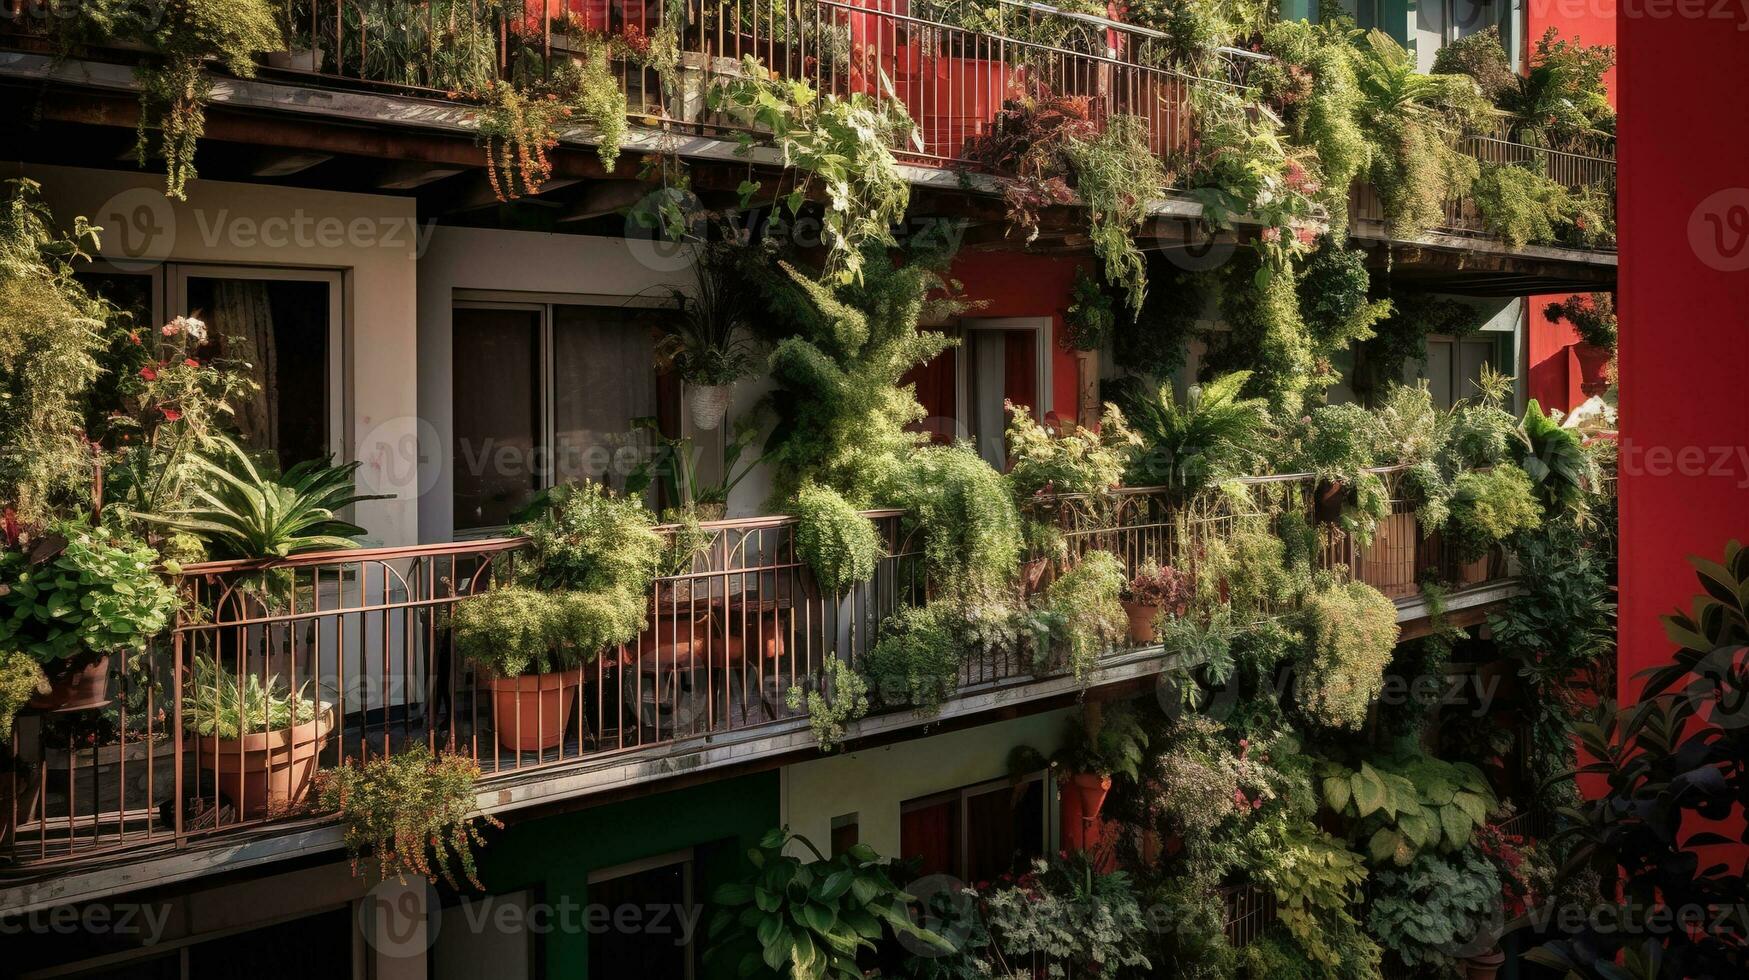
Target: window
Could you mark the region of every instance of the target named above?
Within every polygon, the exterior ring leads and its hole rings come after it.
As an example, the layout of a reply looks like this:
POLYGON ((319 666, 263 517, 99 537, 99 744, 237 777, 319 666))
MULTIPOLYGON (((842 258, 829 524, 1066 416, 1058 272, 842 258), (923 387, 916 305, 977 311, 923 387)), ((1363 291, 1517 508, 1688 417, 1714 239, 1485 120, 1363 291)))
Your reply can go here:
POLYGON ((998 468, 1007 468, 1006 432, 1008 403, 1029 406, 1041 420, 1051 408, 1049 318, 966 319, 959 325, 963 344, 908 372, 902 382, 914 384, 927 418, 912 428, 929 433, 934 442, 947 443, 962 437, 971 439, 982 457, 998 468))
POLYGON ((541 933, 529 927, 532 923, 530 912, 536 900, 534 892, 522 891, 465 899, 442 909, 436 935, 427 957, 431 980, 469 980, 488 976, 498 980, 517 980, 540 975, 536 962, 541 933), (502 928, 497 923, 516 924, 519 928, 502 928))
POLYGON ((652 309, 557 303, 461 302, 455 307, 452 332, 453 376, 451 471, 454 475, 454 522, 456 531, 481 530, 510 524, 541 488, 590 478, 618 488, 650 451, 652 435, 632 420, 655 417, 666 432, 678 410, 678 388, 655 372, 652 309))
POLYGON ((1405 380, 1410 383, 1422 378, 1427 379, 1434 404, 1448 410, 1459 400, 1476 398, 1479 391, 1478 385, 1484 366, 1494 365, 1497 371, 1502 360, 1499 345, 1494 338, 1495 334, 1485 331, 1460 340, 1447 336, 1429 335, 1426 339, 1426 359, 1422 362, 1410 362, 1405 369, 1405 380))
POLYGON ((69 973, 59 969, 26 976, 78 978, 88 980, 300 980, 314 977, 344 978, 353 976, 357 922, 349 905, 319 913, 300 916, 262 927, 242 930, 141 951, 137 955, 121 954, 110 961, 81 970, 75 963, 69 973))
POLYGON ((685 925, 692 917, 693 855, 689 849, 590 873, 588 887, 588 975, 592 977, 642 977, 687 980, 693 976, 694 955, 691 932, 685 925))
POLYGON ((901 850, 903 858, 918 860, 920 875, 949 874, 968 882, 990 881, 1004 874, 1023 873, 1033 859, 1047 853, 1049 827, 1047 786, 1042 774, 1035 774, 1017 784, 1007 780, 995 781, 901 804, 901 850))

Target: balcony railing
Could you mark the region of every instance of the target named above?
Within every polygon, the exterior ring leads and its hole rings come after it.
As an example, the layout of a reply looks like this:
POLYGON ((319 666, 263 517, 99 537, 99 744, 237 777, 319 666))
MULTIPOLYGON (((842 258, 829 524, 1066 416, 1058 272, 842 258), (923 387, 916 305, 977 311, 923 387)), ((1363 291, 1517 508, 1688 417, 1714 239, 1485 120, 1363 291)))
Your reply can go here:
MULTIPOLYGON (((1006 98, 1019 90, 1085 97, 1095 127, 1120 114, 1142 118, 1151 149, 1174 164, 1194 142, 1190 95, 1197 86, 1241 87, 1257 54, 1227 50, 1208 79, 1171 68, 1159 31, 1011 0, 975 6, 976 29, 948 23, 950 0, 529 0, 494 4, 448 0, 286 0, 296 50, 269 59, 268 75, 289 79, 451 98, 482 92, 493 81, 547 73, 556 58, 574 57, 601 37, 622 41, 613 67, 632 114, 707 133, 733 131, 731 120, 708 109, 706 94, 716 80, 739 73, 741 58, 751 55, 785 77, 809 81, 818 92, 900 103, 915 127, 894 150, 904 160, 924 166, 965 166, 968 142, 990 131, 1006 98), (641 54, 656 37, 673 37, 681 54, 666 82, 641 54)), ((1612 216, 1616 165, 1609 145, 1549 149, 1517 142, 1503 129, 1464 138, 1464 151, 1484 162, 1529 164, 1568 188, 1601 191, 1612 216)), ((51 14, 41 0, 0 0, 0 45, 55 49, 40 38, 51 14)), ((1470 202, 1452 201, 1441 232, 1488 235, 1470 202)), ((1356 185, 1352 212, 1360 219, 1382 218, 1373 188, 1356 185)))
MULTIPOLYGON (((859 663, 894 610, 926 599, 919 535, 899 511, 872 512, 885 549, 873 578, 838 595, 823 594, 797 556, 793 519, 764 518, 707 523, 712 542, 687 571, 653 583, 646 629, 638 638, 557 676, 531 709, 492 692, 489 680, 454 656, 448 622, 455 605, 492 588, 526 542, 515 538, 316 554, 268 562, 189 565, 178 578, 186 606, 179 624, 129 664, 105 709, 21 716, 14 731, 12 771, 0 776, 0 812, 7 816, 0 855, 23 869, 185 847, 212 836, 311 816, 299 804, 313 769, 423 746, 461 752, 478 761, 489 781, 659 750, 684 751, 714 737, 797 719, 785 698, 792 686, 819 686, 828 657, 859 663), (192 732, 196 667, 217 664, 225 683, 299 692, 319 706, 305 726, 228 740, 192 732)), ((1246 494, 1206 494, 1181 503, 1161 489, 1123 489, 1106 498, 1040 498, 1030 503, 1035 516, 1057 521, 1069 543, 1067 561, 1096 548, 1117 553, 1131 571, 1152 557, 1194 572, 1210 544, 1244 527, 1270 526, 1284 513, 1319 516, 1315 480, 1293 475, 1249 480, 1246 494)), ((1328 526, 1318 563, 1360 578, 1397 597, 1409 595, 1423 571, 1443 564, 1436 544, 1417 532, 1413 515, 1401 501, 1366 547, 1328 526)), ((1018 683, 1038 677, 1030 650, 1000 649, 967 655, 961 685, 1018 683)), ((1471 579, 1500 573, 1497 563, 1472 571, 1471 579)))

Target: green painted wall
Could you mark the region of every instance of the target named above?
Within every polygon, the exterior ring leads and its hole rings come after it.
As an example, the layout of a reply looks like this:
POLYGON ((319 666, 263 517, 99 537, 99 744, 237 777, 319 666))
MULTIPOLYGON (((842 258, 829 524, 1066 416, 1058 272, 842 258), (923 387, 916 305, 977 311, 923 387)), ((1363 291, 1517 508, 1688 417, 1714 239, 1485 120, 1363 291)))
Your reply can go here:
MULTIPOLYGON (((480 852, 480 878, 494 894, 529 889, 540 892, 540 901, 553 905, 564 900, 587 906, 589 872, 687 848, 734 839, 732 843, 695 852, 694 900, 704 904, 719 884, 744 874, 745 853, 766 830, 779 825, 779 773, 772 771, 517 824, 489 836, 489 845, 480 852)), ((588 977, 588 932, 554 930, 545 937, 544 975, 574 979, 588 977)), ((699 920, 697 942, 702 946, 711 915, 708 907, 699 920)))

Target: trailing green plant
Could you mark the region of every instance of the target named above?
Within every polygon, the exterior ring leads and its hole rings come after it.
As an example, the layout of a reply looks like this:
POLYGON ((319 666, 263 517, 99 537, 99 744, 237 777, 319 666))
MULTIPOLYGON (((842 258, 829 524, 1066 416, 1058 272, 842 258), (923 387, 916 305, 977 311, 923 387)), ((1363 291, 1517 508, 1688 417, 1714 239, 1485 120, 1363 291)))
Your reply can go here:
POLYGON ((1315 148, 1324 179, 1318 198, 1329 215, 1329 235, 1338 240, 1345 239, 1348 225, 1348 197, 1353 180, 1366 170, 1371 151, 1358 121, 1361 98, 1355 71, 1351 33, 1345 25, 1284 19, 1264 28, 1261 40, 1263 50, 1279 59, 1253 77, 1264 84, 1264 93, 1280 108, 1297 144, 1315 148))
POLYGON ((1528 451, 1521 460, 1521 466, 1528 475, 1545 507, 1551 513, 1585 513, 1591 491, 1597 486, 1599 477, 1595 463, 1585 450, 1577 435, 1543 413, 1537 400, 1530 399, 1522 420, 1523 435, 1528 444, 1528 451))
POLYGON ((122 40, 144 44, 149 52, 133 71, 140 91, 135 156, 143 168, 154 154, 165 159, 167 195, 185 200, 185 182, 197 176, 194 163, 197 145, 204 132, 204 111, 213 86, 204 69, 204 61, 214 60, 233 76, 247 78, 255 74, 255 55, 284 49, 285 43, 276 20, 273 5, 265 0, 185 0, 162 6, 144 5, 124 0, 98 0, 81 4, 71 18, 57 27, 72 44, 98 44, 122 40), (155 129, 159 135, 154 144, 151 134, 155 129))
POLYGON ((1377 886, 1367 918, 1367 928, 1411 968, 1437 968, 1449 971, 1458 959, 1456 952, 1484 936, 1500 906, 1501 885, 1496 868, 1472 847, 1450 856, 1421 854, 1407 870, 1384 870, 1376 875, 1377 886))
POLYGON ((1250 380, 1249 372, 1237 371, 1192 388, 1183 406, 1176 400, 1170 382, 1161 384, 1151 397, 1136 396, 1126 400, 1124 410, 1132 428, 1143 444, 1141 451, 1133 456, 1125 477, 1131 486, 1165 486, 1184 496, 1229 479, 1254 473, 1264 464, 1270 415, 1263 399, 1240 397, 1250 380))
POLYGON ((881 635, 863 658, 863 668, 871 684, 876 703, 887 707, 910 706, 923 715, 934 714, 957 687, 962 664, 967 648, 959 612, 952 604, 938 602, 923 606, 903 606, 882 624, 881 635))
POLYGON ((1374 337, 1360 345, 1354 385, 1357 392, 1374 400, 1391 385, 1402 382, 1407 364, 1426 360, 1425 338, 1432 333, 1460 338, 1474 334, 1486 321, 1479 308, 1462 301, 1423 292, 1402 291, 1389 294, 1393 310, 1374 326, 1374 337))
POLYGON ((1345 247, 1333 236, 1327 235, 1320 238, 1316 249, 1306 261, 1297 278, 1298 299, 1302 320, 1311 339, 1317 374, 1321 380, 1333 380, 1330 359, 1375 336, 1374 325, 1391 313, 1390 299, 1369 300, 1370 280, 1363 251, 1345 247))
POLYGON ((1375 756, 1354 768, 1329 760, 1320 767, 1318 786, 1325 808, 1347 822, 1349 838, 1363 846, 1373 866, 1404 868, 1424 853, 1454 854, 1468 847, 1477 828, 1483 826, 1499 804, 1481 771, 1469 764, 1448 762, 1431 756, 1417 748, 1402 748, 1375 756))
MULTIPOLYGON (((1124 374, 1132 389, 1172 382, 1186 363, 1189 342, 1195 335, 1198 322, 1209 305, 1215 283, 1215 273, 1186 271, 1166 262, 1155 260, 1149 273, 1150 286, 1140 311, 1131 317, 1118 316, 1112 344, 1113 367, 1124 374)), ((1121 403, 1128 403, 1112 387, 1110 398, 1121 403)))
POLYGON ((477 119, 477 134, 484 147, 490 186, 500 202, 537 194, 552 174, 551 152, 559 143, 559 125, 570 116, 571 107, 556 98, 547 98, 544 93, 527 91, 510 82, 493 80, 483 91, 477 119))
POLYGON ((1096 351, 1105 346, 1117 332, 1119 319, 1113 307, 1113 302, 1100 277, 1088 274, 1085 268, 1077 267, 1075 280, 1071 288, 1071 302, 1064 312, 1064 334, 1060 342, 1069 350, 1096 351))
POLYGON ((314 788, 322 810, 339 813, 354 874, 358 875, 367 856, 379 882, 393 878, 404 884, 410 876, 435 883, 439 877, 457 888, 456 872, 477 889, 484 889, 477 876, 474 848, 486 844, 479 823, 501 828, 501 822, 487 814, 477 814, 475 785, 481 773, 475 761, 458 753, 433 753, 421 742, 414 742, 394 754, 317 772, 314 788))
POLYGON ((90 526, 71 521, 51 524, 28 550, 0 550, 0 582, 6 586, 0 597, 0 649, 19 650, 46 667, 86 651, 96 654, 141 652, 151 638, 167 629, 180 602, 176 593, 157 571, 159 556, 142 541, 114 528, 90 526))
POLYGON ((1209 347, 1204 357, 1205 370, 1217 375, 1231 371, 1248 370, 1250 379, 1244 394, 1265 399, 1274 415, 1287 418, 1300 416, 1306 390, 1311 386, 1316 366, 1313 341, 1301 314, 1296 273, 1291 265, 1272 272, 1259 260, 1240 253, 1221 269, 1220 311, 1228 329, 1204 335, 1209 347))
POLYGON ((1074 171, 1076 192, 1088 211, 1090 240, 1095 254, 1102 260, 1104 280, 1124 289, 1132 314, 1141 309, 1147 290, 1147 262, 1134 241, 1149 213, 1149 205, 1162 193, 1169 176, 1148 143, 1147 121, 1133 115, 1114 115, 1105 119, 1097 134, 1087 139, 1071 137, 1067 153, 1074 171))
POLYGON ((1544 309, 1544 314, 1551 323, 1568 322, 1574 327, 1582 343, 1614 353, 1618 338, 1618 326, 1613 293, 1594 292, 1587 294, 1573 294, 1559 301, 1549 303, 1544 309))
POLYGON ((1444 539, 1460 562, 1474 561, 1486 556, 1494 546, 1508 541, 1522 531, 1535 527, 1543 518, 1543 510, 1535 496, 1530 478, 1521 468, 1510 464, 1501 464, 1489 469, 1462 473, 1454 481, 1444 539))
POLYGON ((935 295, 946 288, 947 255, 915 253, 902 265, 892 263, 883 248, 870 244, 862 276, 857 282, 822 283, 785 264, 782 275, 768 282, 768 319, 776 339, 769 361, 777 419, 766 445, 766 458, 773 468, 773 501, 782 504, 808 478, 839 491, 855 507, 871 507, 882 503, 881 490, 893 483, 902 464, 928 437, 906 428, 926 415, 911 386, 900 384, 907 371, 933 359, 954 343, 942 333, 918 330, 918 323, 964 309, 956 300, 935 295))
POLYGON ((19 710, 39 694, 47 693, 49 686, 46 676, 37 660, 22 650, 0 648, 0 744, 10 743, 12 737, 14 720, 19 710))
POLYGON ((1318 406, 1309 412, 1299 429, 1289 469, 1293 471, 1313 473, 1321 480, 1340 483, 1349 487, 1358 487, 1367 469, 1376 463, 1375 455, 1381 439, 1375 414, 1354 402, 1318 406))
POLYGON ((821 589, 829 595, 837 595, 854 583, 869 581, 884 550, 878 532, 872 521, 860 513, 835 490, 808 482, 798 490, 794 505, 797 521, 795 544, 797 555, 809 567, 821 589))
POLYGON ((888 505, 905 509, 907 517, 923 534, 922 552, 933 597, 959 605, 968 623, 1004 628, 1015 598, 1014 584, 1022 552, 1021 519, 1006 479, 966 444, 954 446, 926 446, 916 450, 900 463, 882 497, 888 505))
MULTIPOLYGON (((875 100, 858 92, 845 99, 830 93, 819 95, 806 80, 779 80, 753 56, 746 57, 740 76, 726 79, 709 93, 709 104, 751 130, 740 134, 743 154, 757 143, 776 147, 785 166, 805 175, 786 193, 774 197, 792 219, 797 218, 817 182, 826 199, 821 229, 827 252, 825 279, 840 284, 861 282, 872 247, 895 244, 890 227, 903 219, 909 200, 909 184, 900 173, 890 147, 897 144, 912 126, 899 100, 875 100)), ((757 184, 744 185, 744 200, 758 191, 757 184)))
POLYGON ((1122 561, 1110 552, 1096 551, 1082 556, 1077 564, 1050 584, 1033 616, 1041 627, 1034 654, 1034 672, 1042 674, 1062 663, 1067 666, 1078 683, 1085 685, 1098 665, 1099 657, 1121 643, 1127 632, 1127 616, 1119 599, 1128 581, 1122 561))
POLYGON ((1478 175, 1477 162, 1456 147, 1464 130, 1484 128, 1493 111, 1473 79, 1462 75, 1425 75, 1416 70, 1413 56, 1382 30, 1372 29, 1355 46, 1354 68, 1361 99, 1357 117, 1370 149, 1368 174, 1380 197, 1386 224, 1393 238, 1411 238, 1442 222, 1446 202, 1466 194, 1478 175))
MULTIPOLYGON (((1354 912, 1362 897, 1361 888, 1369 875, 1364 860, 1335 838, 1304 819, 1290 819, 1265 825, 1249 846, 1254 858, 1248 863, 1257 882, 1271 891, 1279 904, 1278 918, 1295 948, 1318 967, 1313 975, 1320 978, 1344 977, 1377 979, 1380 950, 1361 928, 1354 912)), ((1274 974, 1251 974, 1259 978, 1274 974)))
POLYGON ((1290 555, 1287 541, 1270 528, 1266 518, 1254 514, 1236 520, 1232 532, 1204 543, 1204 561, 1198 568, 1199 603, 1205 607, 1224 601, 1237 623, 1247 623, 1296 606, 1313 586, 1313 576, 1305 555, 1290 555))
POLYGON ((1398 474, 1397 494, 1414 509, 1417 521, 1423 528, 1434 529, 1444 526, 1449 516, 1449 504, 1453 487, 1443 464, 1449 459, 1448 445, 1451 433, 1448 414, 1439 410, 1433 403, 1430 389, 1424 380, 1413 385, 1397 384, 1389 386, 1373 411, 1373 431, 1378 441, 1373 448, 1373 458, 1378 464, 1408 467, 1398 474))
POLYGON ((1010 404, 1006 435, 1009 454, 1008 477, 1015 499, 1023 505, 1039 494, 1102 495, 1122 485, 1125 469, 1141 440, 1131 432, 1121 411, 1114 404, 1106 403, 1098 429, 1085 428, 1070 421, 1051 426, 1039 424, 1028 407, 1010 404))
POLYGON ((1528 244, 1550 244, 1556 240, 1558 227, 1565 221, 1571 208, 1570 193, 1566 187, 1527 165, 1505 164, 1484 164, 1471 190, 1471 197, 1486 227, 1515 248, 1528 244))
POLYGON ((755 348, 751 333, 751 321, 759 315, 759 296, 754 272, 748 268, 750 250, 723 241, 698 247, 692 256, 693 286, 689 291, 671 290, 671 295, 680 313, 674 318, 659 321, 665 333, 654 350, 659 366, 672 366, 686 383, 699 386, 731 385, 755 371, 755 348))
POLYGON ((808 839, 781 829, 769 830, 746 855, 754 871, 745 879, 724 884, 713 893, 712 902, 718 907, 711 920, 706 962, 721 970, 735 969, 743 977, 766 971, 773 976, 803 980, 859 980, 865 975, 857 964, 859 954, 875 952, 900 937, 951 954, 952 943, 913 922, 909 907, 915 899, 890 877, 890 865, 866 844, 856 844, 828 859, 808 839), (783 853, 793 843, 813 855, 813 861, 783 853))
POLYGON ((194 455, 189 461, 191 481, 187 490, 188 504, 161 514, 139 513, 137 519, 199 537, 212 557, 224 559, 268 559, 308 552, 355 548, 364 529, 336 515, 360 501, 382 499, 387 495, 358 495, 353 478, 361 462, 335 465, 328 459, 303 461, 276 477, 264 475, 246 453, 230 438, 216 434, 211 437, 212 452, 194 455))
POLYGON ((1203 222, 1214 230, 1230 229, 1238 217, 1263 226, 1253 246, 1262 266, 1246 273, 1261 287, 1268 276, 1291 273, 1291 260, 1305 251, 1315 235, 1309 227, 1316 216, 1314 198, 1323 188, 1314 154, 1289 146, 1277 125, 1267 114, 1254 112, 1252 104, 1240 92, 1221 86, 1191 86, 1191 105, 1199 138, 1185 165, 1188 191, 1203 207, 1203 222))
MULTIPOLYGON (((1168 617, 1159 623, 1158 634, 1163 652, 1182 661, 1177 667, 1189 675, 1189 679, 1214 685, 1226 684, 1235 666, 1232 650, 1233 645, 1243 631, 1234 621, 1230 610, 1222 607, 1205 616, 1196 614, 1168 617)), ((1198 694, 1187 687, 1180 692, 1188 698, 1198 694)))
POLYGON ((844 660, 829 655, 825 660, 823 674, 817 689, 807 689, 800 685, 793 685, 786 694, 786 706, 793 711, 806 711, 810 728, 821 752, 832 752, 846 737, 848 725, 867 714, 869 706, 867 681, 844 660))
POLYGON ((105 325, 113 314, 107 303, 89 294, 74 278, 74 269, 98 248, 98 230, 81 217, 74 220, 72 234, 62 235, 51 212, 41 201, 39 184, 28 180, 8 180, 0 213, 0 447, 0 505, 11 511, 14 520, 27 526, 41 523, 66 506, 88 498, 93 474, 93 451, 83 432, 84 394, 99 377, 105 325))
POLYGON ((295 691, 281 690, 277 675, 264 678, 258 672, 248 671, 239 679, 214 658, 199 654, 193 658, 188 684, 183 688, 182 721, 184 729, 199 736, 233 740, 252 733, 282 731, 314 721, 322 706, 304 695, 308 682, 295 691))
POLYGON ((1320 586, 1307 595, 1300 621, 1308 645, 1298 665, 1297 690, 1299 707, 1306 717, 1325 728, 1358 730, 1365 722, 1370 705, 1383 689, 1385 668, 1391 658, 1399 632, 1395 603, 1365 582, 1353 581, 1320 586))
POLYGON ((1150 968, 1143 945, 1148 925, 1127 872, 1101 871, 1087 851, 1074 851, 1054 860, 1036 859, 1030 872, 1011 884, 980 894, 991 939, 990 951, 1002 976, 1026 976, 1033 962, 1042 962, 1054 975, 1102 975, 1133 967, 1150 968))

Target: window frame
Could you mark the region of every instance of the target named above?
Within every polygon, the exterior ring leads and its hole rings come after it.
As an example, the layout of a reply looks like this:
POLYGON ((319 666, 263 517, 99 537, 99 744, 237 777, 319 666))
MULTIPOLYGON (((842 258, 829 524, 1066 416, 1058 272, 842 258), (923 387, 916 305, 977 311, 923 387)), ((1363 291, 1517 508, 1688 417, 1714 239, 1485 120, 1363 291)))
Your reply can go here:
POLYGON ((1054 850, 1059 832, 1054 781, 1046 779, 1046 770, 1039 770, 1019 777, 989 780, 902 801, 899 810, 901 818, 907 813, 952 802, 958 806, 955 850, 957 866, 951 873, 962 880, 969 881, 970 840, 972 832, 969 801, 973 798, 1000 791, 1011 792, 1021 785, 1034 782, 1042 783, 1041 804, 1043 810, 1041 826, 1043 831, 1042 852, 1047 855, 1054 850))
MULTIPOLYGON (((621 879, 678 864, 682 867, 682 900, 685 907, 683 911, 689 917, 698 903, 696 892, 697 879, 696 848, 690 846, 589 871, 586 877, 586 885, 592 887, 600 883, 621 879)), ((688 934, 684 949, 685 974, 673 980, 694 980, 699 952, 697 945, 697 934, 688 934)), ((593 897, 585 904, 593 906, 593 897)))

